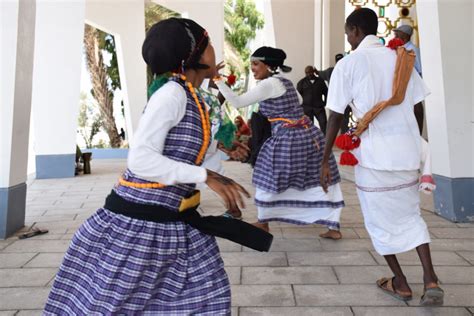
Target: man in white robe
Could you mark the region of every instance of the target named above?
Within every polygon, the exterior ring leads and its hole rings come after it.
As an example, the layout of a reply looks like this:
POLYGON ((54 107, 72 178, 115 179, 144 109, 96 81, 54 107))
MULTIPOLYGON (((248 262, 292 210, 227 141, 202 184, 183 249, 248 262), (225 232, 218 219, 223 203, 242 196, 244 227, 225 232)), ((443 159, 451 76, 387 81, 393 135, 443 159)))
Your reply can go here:
MULTIPOLYGON (((412 292, 397 260, 396 255, 416 248, 423 267, 425 291, 420 305, 442 305, 444 294, 438 284, 438 280, 432 265, 429 245, 430 239, 426 224, 420 215, 418 184, 420 164, 421 141, 416 120, 413 114, 413 106, 424 99, 429 93, 417 71, 412 71, 404 101, 400 104, 386 108, 371 122, 368 128, 361 136, 361 146, 354 150, 354 154, 359 162, 355 169, 355 179, 366 228, 369 233, 376 251, 385 258, 394 275, 394 278, 383 278, 377 281, 377 285, 385 292, 398 299, 405 301, 412 300, 412 292)), ((395 51, 383 46, 376 35, 378 22, 376 13, 371 10, 365 8, 354 11, 346 20, 345 28, 348 42, 351 44, 353 52, 338 63, 332 74, 328 98, 327 107, 331 110, 327 134, 327 144, 321 169, 321 181, 323 188, 330 178, 328 159, 343 118, 346 105, 350 104, 354 116, 360 119, 379 102, 390 99, 397 56, 395 51)))

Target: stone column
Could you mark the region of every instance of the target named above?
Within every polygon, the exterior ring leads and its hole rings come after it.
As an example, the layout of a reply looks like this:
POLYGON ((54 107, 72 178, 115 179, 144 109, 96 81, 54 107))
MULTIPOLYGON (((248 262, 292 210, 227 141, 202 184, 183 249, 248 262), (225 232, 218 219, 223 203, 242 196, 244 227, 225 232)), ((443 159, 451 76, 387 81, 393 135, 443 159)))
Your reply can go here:
POLYGON ((0 38, 2 49, 0 56, 0 125, 1 129, 0 138, 0 240, 5 238, 24 226, 26 197, 26 183, 30 118, 31 105, 34 44, 35 36, 35 20, 36 2, 29 0, 0 1, 0 23, 1 27, 0 38))
POLYGON ((37 0, 36 33, 33 84, 33 97, 32 102, 35 134, 36 172, 36 179, 73 177, 75 170, 76 134, 79 105, 81 66, 83 49, 84 17, 85 4, 84 0, 70 0, 61 2, 45 0, 37 0))
POLYGON ((437 189, 434 194, 435 210, 439 215, 456 222, 474 221, 474 165, 473 94, 474 88, 473 75, 474 71, 472 33, 474 32, 472 18, 474 11, 474 2, 467 0, 450 1, 442 0, 418 0, 417 4, 419 27, 421 55, 423 67, 423 78, 431 90, 431 94, 426 100, 426 112, 427 126, 433 166, 433 173, 437 182, 437 189))

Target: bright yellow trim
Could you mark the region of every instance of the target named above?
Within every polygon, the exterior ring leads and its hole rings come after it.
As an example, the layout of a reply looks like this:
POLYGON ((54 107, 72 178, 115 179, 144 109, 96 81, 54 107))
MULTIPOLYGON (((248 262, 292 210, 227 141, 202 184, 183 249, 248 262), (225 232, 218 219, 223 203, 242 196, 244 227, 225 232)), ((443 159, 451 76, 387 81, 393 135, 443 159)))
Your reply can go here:
POLYGON ((187 209, 195 207, 200 204, 200 200, 201 194, 200 196, 200 191, 197 191, 194 195, 188 198, 183 198, 180 205, 179 209, 179 213, 180 212, 187 210, 187 209))
MULTIPOLYGON (((190 91, 197 106, 200 114, 202 127, 203 131, 203 142, 195 162, 197 166, 202 162, 204 158, 210 141, 211 133, 209 114, 203 107, 205 107, 205 102, 200 103, 194 88, 190 82, 184 82, 190 91)), ((147 189, 163 188, 167 186, 160 183, 139 183, 127 181, 122 177, 119 179, 119 183, 124 186, 147 189)), ((184 81, 186 81, 186 76, 179 74, 174 74, 184 81)))
POLYGON ((284 118, 272 118, 267 120, 270 122, 283 121, 287 123, 294 124, 295 121, 293 120, 288 119, 284 118))

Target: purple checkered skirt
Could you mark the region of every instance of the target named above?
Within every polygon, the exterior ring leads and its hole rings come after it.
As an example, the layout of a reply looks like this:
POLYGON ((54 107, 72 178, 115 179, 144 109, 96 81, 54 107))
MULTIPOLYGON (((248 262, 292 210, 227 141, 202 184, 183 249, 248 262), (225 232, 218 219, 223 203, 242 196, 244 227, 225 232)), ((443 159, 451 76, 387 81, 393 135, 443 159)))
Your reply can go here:
MULTIPOLYGON (((205 234, 183 222, 159 223, 135 219, 113 213, 105 209, 100 209, 86 221, 76 233, 66 254, 55 280, 44 311, 44 315, 110 315, 114 314, 127 315, 137 314, 144 315, 230 315, 230 286, 215 238, 205 234)), ((163 155, 178 161, 194 164, 202 142, 202 129, 199 112, 188 91, 188 101, 185 116, 180 123, 169 131, 165 144, 163 155)), ((128 201, 147 204, 159 204, 177 212, 182 198, 188 196, 195 188, 194 184, 184 184, 158 189, 142 189, 119 186, 115 188, 116 193, 128 201)), ((135 176, 129 170, 123 175, 127 180, 137 182, 148 182, 135 176)))
POLYGON ((170 223, 157 223, 139 220, 116 214, 101 208, 97 213, 87 220, 76 233, 66 254, 55 280, 44 311, 44 315, 89 315, 93 314, 110 315, 114 314, 129 315, 135 314, 146 315, 186 315, 190 314, 211 315, 230 315, 230 286, 215 238, 204 234, 182 222, 170 223))
MULTIPOLYGON (((263 145, 256 162, 253 175, 253 184, 264 191, 274 193, 280 193, 290 188, 304 190, 314 187, 320 186, 320 171, 325 143, 325 138, 323 133, 311 123, 310 128, 298 127, 282 127, 285 123, 281 121, 272 122, 272 135, 263 145)), ((285 94, 277 98, 266 100, 260 103, 260 108, 263 114, 270 118, 286 118, 292 120, 297 120, 303 117, 303 111, 298 101, 297 93, 291 81, 280 77, 287 90, 285 94)), ((330 185, 340 182, 340 177, 335 159, 331 154, 330 164, 332 179, 330 185)))

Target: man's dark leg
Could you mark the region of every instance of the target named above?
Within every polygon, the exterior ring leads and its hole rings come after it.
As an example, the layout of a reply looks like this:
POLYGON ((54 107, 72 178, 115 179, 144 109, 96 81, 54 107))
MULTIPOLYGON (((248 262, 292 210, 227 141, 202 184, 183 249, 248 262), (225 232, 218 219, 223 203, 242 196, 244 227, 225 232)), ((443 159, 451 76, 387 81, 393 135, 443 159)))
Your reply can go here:
POLYGON ((423 275, 425 287, 426 286, 432 284, 437 284, 438 280, 437 276, 434 271, 434 268, 432 264, 431 256, 430 251, 429 244, 422 244, 416 248, 419 257, 422 264, 424 276, 423 275))
POLYGON ((393 281, 393 285, 396 290, 407 292, 411 292, 411 290, 408 284, 405 276, 395 255, 385 255, 384 257, 388 265, 393 273, 395 277, 393 281))
POLYGON ((313 122, 314 122, 314 115, 311 107, 303 107, 304 114, 313 122))
POLYGON ((424 111, 422 102, 418 103, 414 106, 414 112, 418 125, 420 133, 420 135, 422 135, 424 122, 424 111))
POLYGON ((320 109, 315 109, 315 115, 319 123, 320 128, 323 133, 326 134, 327 121, 327 117, 326 112, 324 108, 320 109))

